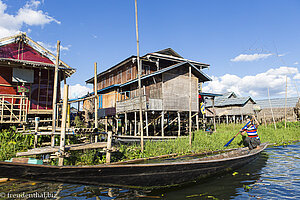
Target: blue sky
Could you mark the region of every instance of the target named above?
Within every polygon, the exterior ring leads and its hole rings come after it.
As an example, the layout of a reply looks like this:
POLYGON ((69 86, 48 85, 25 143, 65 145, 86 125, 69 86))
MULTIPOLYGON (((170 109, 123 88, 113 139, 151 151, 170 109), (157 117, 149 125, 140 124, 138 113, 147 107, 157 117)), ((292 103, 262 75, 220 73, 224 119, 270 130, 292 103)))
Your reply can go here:
MULTIPOLYGON (((218 0, 162 0, 138 0, 140 43, 141 55, 170 47, 186 58, 210 64, 210 69, 205 71, 214 81, 204 85, 204 91, 219 93, 233 91, 243 96, 250 95, 258 99, 266 97, 268 87, 272 97, 284 97, 285 83, 285 77, 288 76, 288 88, 289 96, 298 96, 297 90, 300 84, 299 64, 300 60, 300 1, 294 0, 218 0)), ((136 55, 136 45, 134 7, 134 0, 113 0, 109 1, 99 0, 76 1, 66 0, 45 0, 41 1, 33 0, 0 0, 0 38, 20 31, 27 32, 32 39, 39 42, 51 50, 55 50, 56 41, 60 40, 63 47, 60 58, 78 71, 67 81, 71 86, 72 97, 82 95, 88 91, 84 81, 93 76, 93 63, 98 62, 98 72, 106 69, 132 55, 136 55)))

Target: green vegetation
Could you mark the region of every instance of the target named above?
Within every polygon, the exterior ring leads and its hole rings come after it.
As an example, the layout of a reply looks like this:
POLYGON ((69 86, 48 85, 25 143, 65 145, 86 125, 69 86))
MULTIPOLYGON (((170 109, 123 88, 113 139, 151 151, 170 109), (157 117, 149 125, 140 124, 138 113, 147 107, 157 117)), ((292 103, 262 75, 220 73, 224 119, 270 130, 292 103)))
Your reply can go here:
MULTIPOLYGON (((165 141, 155 142, 150 142, 152 141, 145 142, 145 146, 144 153, 142 153, 139 144, 124 145, 120 144, 116 147, 120 150, 112 154, 112 162, 157 156, 177 153, 175 154, 183 155, 193 153, 199 153, 207 151, 212 151, 225 149, 224 145, 239 131, 242 126, 241 124, 222 124, 217 126, 217 132, 210 134, 203 131, 196 131, 193 135, 193 142, 192 147, 189 146, 189 137, 165 141)), ((287 128, 284 127, 284 122, 278 122, 276 131, 272 124, 265 126, 261 125, 258 129, 258 133, 261 139, 261 142, 275 143, 277 145, 285 145, 292 141, 300 140, 300 122, 287 122, 287 128)), ((0 134, 0 139, 1 143, 0 148, 0 160, 10 159, 10 158, 15 156, 16 152, 21 151, 25 151, 28 149, 33 147, 34 135, 23 135, 19 133, 15 133, 11 128, 10 130, 3 130, 0 134)), ((76 151, 72 152, 69 158, 65 159, 65 165, 91 165, 105 163, 105 153, 101 152, 98 150, 86 150, 82 151, 76 151)), ((239 134, 227 148, 235 148, 243 146, 241 134, 240 136, 239 134)), ((66 143, 76 143, 76 138, 68 138, 66 143)), ((48 139, 45 137, 39 137, 39 143, 48 139)), ((52 164, 56 164, 56 160, 53 160, 52 164)))
POLYGON ((32 135, 24 135, 20 133, 16 133, 15 130, 15 128, 12 128, 8 130, 2 130, 0 133, 0 159, 1 161, 9 159, 15 156, 15 154, 19 151, 25 151, 29 148, 33 147, 34 143, 34 136, 32 135))
MULTIPOLYGON (((240 129, 243 126, 240 124, 222 124, 217 126, 217 132, 210 134, 203 131, 198 131, 194 133, 193 142, 192 148, 189 145, 189 138, 181 138, 173 140, 164 141, 158 142, 146 142, 145 147, 144 154, 141 153, 140 148, 138 144, 132 145, 128 147, 126 146, 121 146, 119 150, 124 156, 122 160, 126 160, 144 157, 156 156, 176 153, 182 155, 192 153, 199 153, 207 151, 212 151, 225 149, 224 146, 240 129)), ((258 129, 258 133, 261 139, 261 142, 276 143, 276 145, 282 145, 288 143, 292 141, 300 140, 300 122, 291 122, 287 123, 287 129, 284 128, 284 122, 277 123, 277 128, 275 131, 274 126, 270 125, 266 126, 260 126, 258 129)), ((242 136, 238 135, 227 148, 235 148, 243 146, 242 142, 242 136)))

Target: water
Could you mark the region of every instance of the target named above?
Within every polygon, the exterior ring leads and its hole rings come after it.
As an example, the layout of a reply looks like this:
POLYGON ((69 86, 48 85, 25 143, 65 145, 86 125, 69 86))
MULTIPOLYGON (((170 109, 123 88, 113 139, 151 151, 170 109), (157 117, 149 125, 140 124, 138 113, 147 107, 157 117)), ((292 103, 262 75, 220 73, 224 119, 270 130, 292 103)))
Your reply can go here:
POLYGON ((146 190, 137 190, 118 188, 112 188, 93 186, 53 183, 45 182, 19 181, 12 181, 0 184, 0 199, 4 199, 8 197, 11 199, 36 199, 36 197, 45 198, 69 200, 70 199, 91 199, 95 200, 124 199, 166 199, 170 200, 183 199, 300 199, 300 143, 292 145, 268 148, 254 161, 238 170, 217 177, 213 177, 190 184, 183 187, 178 187, 166 189, 146 190))

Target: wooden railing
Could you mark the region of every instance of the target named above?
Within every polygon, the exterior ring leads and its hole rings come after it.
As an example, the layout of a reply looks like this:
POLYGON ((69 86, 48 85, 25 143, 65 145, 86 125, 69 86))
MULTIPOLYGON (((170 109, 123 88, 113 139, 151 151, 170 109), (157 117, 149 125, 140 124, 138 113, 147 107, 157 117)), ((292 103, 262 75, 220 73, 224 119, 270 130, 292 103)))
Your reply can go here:
POLYGON ((29 104, 28 97, 20 95, 12 95, 6 94, 4 95, 0 94, 0 123, 19 123, 26 122, 27 119, 28 105, 29 104))

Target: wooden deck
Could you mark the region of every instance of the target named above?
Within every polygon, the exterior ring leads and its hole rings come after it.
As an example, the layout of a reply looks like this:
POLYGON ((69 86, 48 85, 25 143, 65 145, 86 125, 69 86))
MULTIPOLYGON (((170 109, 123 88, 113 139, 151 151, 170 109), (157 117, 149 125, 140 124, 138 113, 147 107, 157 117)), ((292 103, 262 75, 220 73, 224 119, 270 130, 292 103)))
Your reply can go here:
MULTIPOLYGON (((47 154, 54 153, 59 151, 59 146, 52 147, 50 146, 46 146, 48 147, 44 147, 31 149, 26 152, 19 152, 15 155, 18 156, 29 156, 34 155, 47 154)), ((82 150, 87 149, 92 149, 103 148, 107 147, 107 143, 105 142, 98 142, 96 143, 84 143, 80 144, 66 145, 65 147, 66 151, 82 150)))

